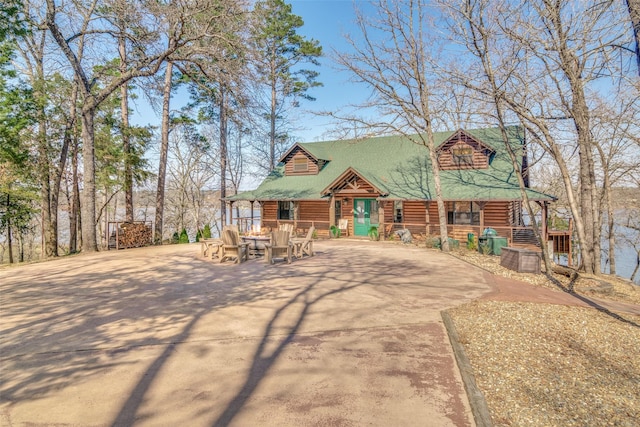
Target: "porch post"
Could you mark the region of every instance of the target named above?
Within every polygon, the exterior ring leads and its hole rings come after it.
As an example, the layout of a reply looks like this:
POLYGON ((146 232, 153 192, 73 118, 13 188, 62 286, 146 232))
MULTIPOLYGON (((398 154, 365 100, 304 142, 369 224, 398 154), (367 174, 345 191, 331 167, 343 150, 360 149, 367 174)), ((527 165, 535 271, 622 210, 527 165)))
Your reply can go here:
POLYGON ((548 230, 547 226, 548 218, 548 202, 544 201, 541 205, 542 209, 541 216, 542 216, 541 221, 542 222, 541 226, 541 230, 542 234, 543 244, 546 244, 548 237, 548 230))
POLYGON ((568 248, 568 266, 573 266, 572 255, 572 251, 573 249, 572 245, 573 225, 573 218, 569 218, 568 235, 568 239, 569 243, 568 248))
POLYGON ((477 203, 480 207, 480 217, 479 221, 480 229, 479 234, 483 234, 482 233, 484 229, 484 210, 486 206, 487 201, 482 201, 484 202, 477 202, 477 203))
POLYGON ((478 234, 478 235, 482 234, 482 230, 484 230, 484 209, 487 205, 487 202, 485 201, 483 202, 476 202, 479 207, 480 205, 480 231, 478 234))
POLYGON ((425 218, 426 234, 429 235, 431 234, 430 225, 430 214, 429 210, 431 202, 430 201, 426 201, 424 202, 425 208, 425 218))
POLYGON ((250 204, 251 216, 250 214, 251 221, 251 225, 249 230, 247 231, 251 232, 253 231, 254 213, 254 201, 252 200, 251 199, 250 204))
POLYGON ((329 199, 329 205, 330 203, 329 210, 329 227, 336 225, 335 222, 335 197, 334 193, 331 193, 331 197, 329 199))
POLYGON ((387 238, 385 226, 385 222, 384 207, 386 203, 386 201, 378 201, 378 207, 379 225, 379 229, 381 226, 382 230, 382 233, 379 232, 380 235, 382 235, 384 241, 387 238))
MULTIPOLYGON (((229 224, 232 225, 233 223, 233 201, 231 201, 228 203, 229 213, 229 224)), ((225 211, 227 207, 227 206, 225 203, 225 211)))

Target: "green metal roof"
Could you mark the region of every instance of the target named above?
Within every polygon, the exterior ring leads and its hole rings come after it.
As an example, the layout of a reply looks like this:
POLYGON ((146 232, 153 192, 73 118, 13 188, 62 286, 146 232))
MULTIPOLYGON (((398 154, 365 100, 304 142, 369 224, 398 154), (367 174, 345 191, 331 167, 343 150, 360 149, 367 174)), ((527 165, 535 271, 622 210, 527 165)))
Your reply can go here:
MULTIPOLYGON (((344 140, 297 144, 316 158, 326 160, 326 164, 317 175, 285 176, 282 162, 255 190, 240 193, 226 200, 316 200, 324 198, 321 192, 350 168, 354 169, 360 176, 385 193, 386 199, 415 200, 435 200, 435 191, 428 152, 425 146, 412 141, 420 138, 400 136, 388 136, 353 140, 344 140)), ((498 128, 490 128, 464 131, 496 151, 491 157, 489 169, 440 170, 443 196, 444 200, 520 200, 521 195, 516 176, 498 128)), ((521 127, 513 126, 508 129, 512 146, 520 159, 524 142, 521 127)), ((552 196, 528 189, 528 197, 533 200, 554 200, 552 196)), ((456 132, 440 132, 434 134, 435 143, 438 147, 456 132)))

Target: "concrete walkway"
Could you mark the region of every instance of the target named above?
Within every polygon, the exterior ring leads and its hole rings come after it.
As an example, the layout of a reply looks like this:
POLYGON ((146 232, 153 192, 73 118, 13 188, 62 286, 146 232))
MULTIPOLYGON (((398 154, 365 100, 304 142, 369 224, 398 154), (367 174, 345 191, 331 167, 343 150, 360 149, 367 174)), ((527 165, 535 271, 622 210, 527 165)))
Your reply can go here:
POLYGON ((237 266, 198 259, 199 245, 180 245, 83 255, 20 267, 0 269, 0 425, 165 426, 474 426, 471 412, 439 311, 478 298, 491 289, 481 270, 448 256, 408 246, 360 241, 316 241, 317 256, 271 267, 256 259, 237 266))

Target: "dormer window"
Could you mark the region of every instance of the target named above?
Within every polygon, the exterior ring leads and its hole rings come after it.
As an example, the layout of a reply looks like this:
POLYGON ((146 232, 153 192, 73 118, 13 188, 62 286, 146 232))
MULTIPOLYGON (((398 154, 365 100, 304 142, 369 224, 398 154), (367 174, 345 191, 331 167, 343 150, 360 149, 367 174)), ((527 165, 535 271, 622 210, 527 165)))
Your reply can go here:
POLYGON ((306 157, 295 157, 297 158, 293 158, 293 171, 296 172, 307 172, 308 170, 308 161, 306 157))
POLYGON ((473 166, 473 148, 469 145, 455 145, 451 150, 453 163, 458 166, 473 166))

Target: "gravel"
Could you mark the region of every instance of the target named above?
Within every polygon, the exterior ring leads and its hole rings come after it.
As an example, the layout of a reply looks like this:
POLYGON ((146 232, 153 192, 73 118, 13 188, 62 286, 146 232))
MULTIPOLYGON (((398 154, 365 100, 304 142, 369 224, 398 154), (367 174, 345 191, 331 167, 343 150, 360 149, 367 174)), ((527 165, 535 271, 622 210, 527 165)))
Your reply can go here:
MULTIPOLYGON (((594 309, 550 304, 487 301, 475 301, 448 311, 455 324, 459 337, 472 366, 476 382, 486 399, 495 426, 639 426, 640 417, 640 317, 619 312, 617 318, 594 309)), ((595 292, 598 296, 628 302, 637 302, 639 295, 635 288, 615 279, 598 277, 581 279, 575 285, 575 291, 586 294, 595 292), (599 286, 604 282, 609 286, 599 286)), ((503 269, 499 265, 499 258, 461 252, 455 255, 495 273, 541 286, 557 289, 544 275, 523 275, 503 269)), ((559 278, 567 286, 569 279, 559 278)))
MULTIPOLYGON (((568 277, 556 273, 552 278, 566 288, 570 286, 575 292, 586 296, 594 296, 617 301, 640 304, 640 286, 634 285, 628 280, 617 276, 603 275, 597 277, 581 274, 579 278, 572 283, 568 277)), ((483 255, 475 251, 461 249, 450 253, 451 255, 482 268, 494 274, 526 282, 538 286, 559 290, 558 285, 542 274, 520 273, 507 269, 500 265, 500 257, 483 255)))

